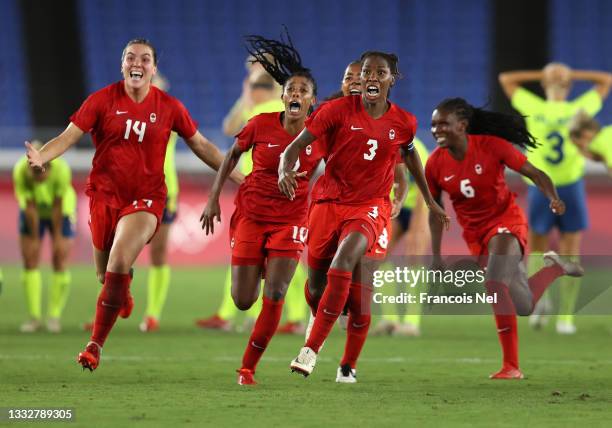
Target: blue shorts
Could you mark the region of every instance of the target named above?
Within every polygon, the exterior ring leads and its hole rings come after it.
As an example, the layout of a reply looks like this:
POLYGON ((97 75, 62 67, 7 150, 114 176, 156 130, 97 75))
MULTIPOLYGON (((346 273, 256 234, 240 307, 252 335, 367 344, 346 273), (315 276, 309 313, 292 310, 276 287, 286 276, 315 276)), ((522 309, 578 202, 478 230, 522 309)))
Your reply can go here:
POLYGON ((162 216, 161 223, 164 224, 172 224, 175 220, 177 216, 177 211, 171 212, 168 210, 167 205, 164 209, 162 216))
MULTIPOLYGON (((62 236, 68 238, 73 238, 76 233, 74 224, 69 216, 63 216, 62 221, 62 236)), ((20 211, 19 216, 19 220, 18 224, 19 234, 28 236, 32 234, 27 224, 24 211, 20 211)), ((39 237, 42 239, 47 229, 51 232, 52 223, 50 219, 40 219, 39 222, 39 237)))
POLYGON ((546 196, 538 189, 534 186, 528 186, 529 222, 530 229, 537 234, 544 235, 548 234, 555 225, 561 232, 576 232, 588 229, 588 215, 584 180, 582 179, 570 185, 557 187, 557 192, 566 205, 566 211, 564 215, 560 216, 553 214, 549 207, 550 202, 546 196))
POLYGON ((404 207, 402 207, 398 216, 396 219, 399 222, 402 233, 405 233, 409 228, 411 218, 412 210, 408 208, 404 207))

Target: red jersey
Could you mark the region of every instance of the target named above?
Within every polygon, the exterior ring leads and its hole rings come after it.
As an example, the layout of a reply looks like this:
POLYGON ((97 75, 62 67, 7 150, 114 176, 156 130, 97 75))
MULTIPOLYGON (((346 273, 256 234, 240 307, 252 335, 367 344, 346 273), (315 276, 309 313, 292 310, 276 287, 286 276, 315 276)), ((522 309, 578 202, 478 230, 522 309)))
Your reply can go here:
POLYGON ((410 113, 391 103, 387 112, 378 119, 373 119, 365 110, 360 96, 346 96, 323 104, 306 122, 306 127, 310 133, 317 137, 326 137, 328 154, 326 162, 325 173, 317 184, 316 192, 313 191, 313 200, 327 200, 345 204, 365 204, 383 198, 388 198, 393 184, 394 168, 397 161, 398 151, 401 146, 413 150, 412 143, 417 125, 416 118, 410 113))
POLYGON ((298 186, 294 200, 287 199, 278 189, 278 169, 281 155, 285 149, 295 138, 286 131, 281 122, 281 112, 259 114, 251 119, 236 137, 238 146, 245 152, 252 147, 253 168, 240 187, 235 202, 241 213, 253 220, 266 222, 300 224, 305 223, 307 218, 308 190, 308 182, 324 154, 324 145, 318 140, 309 145, 299 156, 299 165, 296 164, 298 172, 307 171, 307 176, 298 179, 298 186))
POLYGON ((180 101, 152 85, 146 97, 141 103, 135 103, 126 93, 123 81, 118 81, 90 95, 76 112, 70 118, 71 122, 83 131, 91 133, 95 149, 94 157, 92 163, 93 167, 88 179, 86 190, 87 195, 102 198, 107 205, 119 209, 141 199, 165 200, 167 193, 163 168, 167 145, 172 129, 186 139, 195 135, 198 127, 180 101))
POLYGON ((498 137, 487 135, 468 135, 468 147, 464 160, 457 160, 453 158, 448 150, 439 148, 435 149, 428 159, 425 170, 426 178, 433 198, 439 197, 441 191, 446 191, 449 195, 461 226, 464 228, 464 236, 478 231, 487 229, 506 213, 518 208, 515 203, 515 194, 510 191, 504 179, 504 170, 506 166, 516 171, 520 170, 527 158, 507 141, 498 137))

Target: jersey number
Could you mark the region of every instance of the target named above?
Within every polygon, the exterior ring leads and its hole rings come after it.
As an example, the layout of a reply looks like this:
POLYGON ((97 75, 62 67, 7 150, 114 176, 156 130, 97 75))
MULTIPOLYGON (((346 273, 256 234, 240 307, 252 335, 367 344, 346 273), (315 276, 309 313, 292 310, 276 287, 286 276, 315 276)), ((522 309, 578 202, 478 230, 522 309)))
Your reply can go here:
POLYGON ((553 142, 552 148, 555 156, 548 155, 545 159, 550 163, 556 165, 562 162, 564 158, 563 146, 564 140, 563 136, 559 133, 555 131, 556 132, 552 132, 546 136, 546 139, 553 142))
POLYGON ((293 238, 294 242, 300 242, 305 243, 308 235, 308 228, 304 227, 293 226, 293 238))
POLYGON ((460 190, 463 195, 467 198, 473 198, 475 195, 475 189, 470 185, 470 181, 469 179, 465 179, 460 181, 460 190))
POLYGON ((369 152, 363 154, 363 158, 370 161, 373 160, 376 154, 376 151, 378 147, 378 143, 377 140, 371 139, 367 140, 367 145, 372 147, 369 148, 369 152))
POLYGON ((146 122, 136 121, 132 124, 132 120, 127 118, 126 123, 126 128, 124 136, 124 140, 128 140, 132 129, 137 136, 138 134, 138 142, 141 143, 144 138, 146 127, 146 122))

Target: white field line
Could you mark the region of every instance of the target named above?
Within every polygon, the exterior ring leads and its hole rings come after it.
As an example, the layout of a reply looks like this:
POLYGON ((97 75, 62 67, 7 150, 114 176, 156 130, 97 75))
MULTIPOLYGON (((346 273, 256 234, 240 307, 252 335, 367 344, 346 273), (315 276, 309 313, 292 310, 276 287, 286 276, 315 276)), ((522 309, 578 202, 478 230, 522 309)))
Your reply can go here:
MULTIPOLYGON (((360 362, 366 363, 389 364, 407 363, 422 364, 494 364, 499 362, 499 359, 475 358, 416 358, 396 356, 397 357, 364 357, 359 359, 360 362)), ((239 362, 242 356, 221 356, 209 358, 181 357, 139 356, 128 356, 108 355, 102 354, 102 359, 106 361, 135 362, 151 362, 176 363, 189 361, 216 362, 220 363, 229 362, 239 362)), ((524 359, 525 363, 531 365, 539 364, 552 365, 578 365, 585 366, 590 364, 601 365, 612 365, 612 360, 606 359, 593 361, 561 359, 557 360, 541 359, 524 359)), ((6 354, 0 354, 0 360, 21 360, 25 361, 48 360, 66 360, 63 358, 45 354, 34 355, 6 354)), ((274 363, 288 363, 293 359, 289 356, 283 357, 270 357, 264 356, 261 360, 274 363)), ((322 356, 318 358, 318 362, 332 362, 337 360, 334 358, 322 356)))

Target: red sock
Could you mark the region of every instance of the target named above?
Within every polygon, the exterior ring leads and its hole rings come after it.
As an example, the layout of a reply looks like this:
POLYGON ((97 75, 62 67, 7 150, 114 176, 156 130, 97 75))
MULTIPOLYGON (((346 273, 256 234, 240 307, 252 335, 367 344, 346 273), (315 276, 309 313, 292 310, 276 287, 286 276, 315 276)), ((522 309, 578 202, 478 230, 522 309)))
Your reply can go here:
POLYGON ((509 367, 517 369, 519 368, 518 348, 518 335, 516 315, 495 315, 498 337, 502 348, 503 356, 503 365, 505 369, 509 367))
POLYGON ((316 316, 317 311, 319 303, 321 299, 321 297, 316 298, 310 293, 308 280, 306 280, 304 288, 304 290, 306 301, 309 306, 311 310, 311 313, 316 316))
POLYGON ((344 354, 341 362, 341 366, 348 364, 351 368, 355 369, 357 360, 361 352, 367 336, 371 320, 370 310, 370 290, 367 286, 356 283, 351 283, 350 288, 348 302, 349 314, 347 330, 347 337, 344 354))
POLYGON ((264 296, 263 299, 263 305, 254 327, 242 360, 242 368, 251 370, 254 372, 257 364, 278 327, 281 317, 284 300, 275 301, 264 296))
POLYGON ((491 280, 487 280, 485 284, 486 289, 488 294, 496 296, 496 303, 493 304, 494 313, 497 315, 515 315, 516 311, 509 291, 508 286, 501 282, 491 280))
POLYGON ((102 347, 106 340, 128 295, 131 279, 129 274, 125 274, 106 272, 104 284, 98 298, 96 312, 91 341, 95 342, 102 347))
POLYGON ((321 346, 329 334, 335 322, 341 313, 347 300, 351 281, 352 273, 331 268, 328 270, 328 283, 320 302, 313 327, 305 345, 318 353, 321 346))
POLYGON ((533 306, 535 306, 548 287, 558 278, 564 274, 562 267, 556 264, 548 267, 544 267, 530 277, 528 281, 528 284, 533 296, 533 306))

